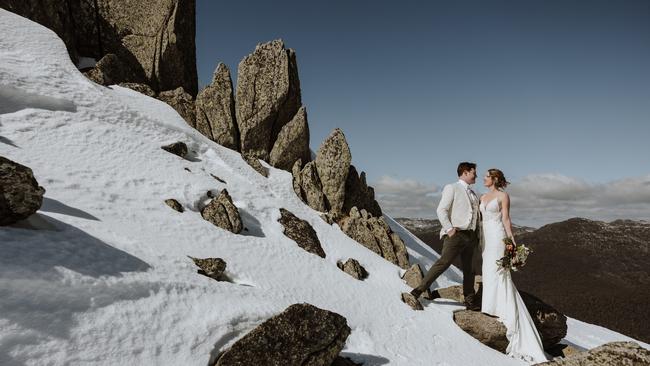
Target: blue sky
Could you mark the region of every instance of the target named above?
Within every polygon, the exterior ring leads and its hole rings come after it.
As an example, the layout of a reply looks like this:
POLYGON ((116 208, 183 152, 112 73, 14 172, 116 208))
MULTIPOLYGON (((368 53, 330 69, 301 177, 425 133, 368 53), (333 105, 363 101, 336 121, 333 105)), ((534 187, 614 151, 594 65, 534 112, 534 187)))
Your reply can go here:
POLYGON ((477 161, 481 173, 492 166, 501 168, 512 183, 513 212, 521 214, 519 222, 536 225, 576 216, 610 220, 616 218, 650 219, 650 1, 435 1, 425 2, 339 1, 317 2, 295 1, 256 1, 218 2, 199 0, 197 4, 197 57, 200 85, 208 84, 218 61, 228 64, 236 80, 237 63, 259 43, 282 38, 286 46, 296 50, 304 105, 308 112, 312 147, 315 151, 332 129, 340 126, 350 144, 355 165, 366 172, 387 212, 395 216, 433 217, 441 185, 455 180, 455 167, 460 160, 477 161), (618 187, 634 197, 603 202, 603 192, 618 192, 618 187))

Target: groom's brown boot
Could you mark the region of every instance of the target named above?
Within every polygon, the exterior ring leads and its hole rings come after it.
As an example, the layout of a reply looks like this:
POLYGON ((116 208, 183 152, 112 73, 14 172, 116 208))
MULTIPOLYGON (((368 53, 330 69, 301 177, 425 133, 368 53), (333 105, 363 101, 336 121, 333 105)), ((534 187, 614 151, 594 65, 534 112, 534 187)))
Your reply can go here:
POLYGON ((415 288, 409 293, 412 295, 417 299, 419 299, 419 298, 422 293, 422 291, 421 291, 416 288, 415 288))
POLYGON ((479 311, 481 310, 481 303, 477 300, 476 295, 469 296, 469 294, 465 299, 464 304, 466 308, 466 310, 479 311))

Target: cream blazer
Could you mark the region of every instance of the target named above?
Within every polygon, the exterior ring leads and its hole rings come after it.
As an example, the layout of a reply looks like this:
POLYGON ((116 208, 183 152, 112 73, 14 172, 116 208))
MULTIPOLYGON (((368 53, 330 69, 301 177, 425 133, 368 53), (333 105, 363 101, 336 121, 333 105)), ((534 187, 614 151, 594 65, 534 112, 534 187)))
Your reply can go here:
MULTIPOLYGON (((466 230, 471 223, 473 214, 472 205, 465 187, 459 182, 448 184, 443 188, 441 199, 437 208, 437 215, 442 227, 440 234, 441 239, 445 235, 448 229, 455 227, 461 230, 466 230)), ((481 223, 477 222, 477 230, 481 223)))

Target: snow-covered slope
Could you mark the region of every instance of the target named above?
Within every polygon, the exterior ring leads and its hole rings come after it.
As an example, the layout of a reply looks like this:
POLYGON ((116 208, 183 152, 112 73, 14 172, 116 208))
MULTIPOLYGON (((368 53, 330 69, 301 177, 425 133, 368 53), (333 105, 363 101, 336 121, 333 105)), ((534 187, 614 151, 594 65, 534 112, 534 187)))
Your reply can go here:
MULTIPOLYGON (((224 348, 269 317, 284 310, 289 304, 305 302, 345 315, 352 330, 343 354, 367 365, 513 365, 522 364, 479 343, 456 326, 450 314, 460 306, 444 300, 427 303, 424 311, 416 312, 400 301, 400 293, 410 289, 399 279, 402 271, 344 235, 336 226, 330 226, 293 194, 290 173, 271 168, 268 180, 249 167, 237 153, 217 145, 190 128, 169 105, 118 86, 107 88, 94 84, 81 75, 69 59, 64 44, 49 29, 0 9, 0 155, 31 167, 39 183, 47 189, 42 211, 18 227, 0 227, 0 365, 205 365, 224 348), (240 236, 220 229, 202 219, 197 210, 209 190, 216 192, 227 187, 249 231, 240 236), (306 252, 284 236, 278 220, 280 206, 313 224, 328 258, 324 259, 306 252), (224 258, 234 283, 218 282, 198 274, 187 256, 224 258), (338 269, 335 262, 352 257, 358 259, 371 275, 359 282, 338 269), (193 152, 189 161, 163 151, 159 146, 180 140, 186 142, 193 152), (162 202, 175 197, 188 210, 176 213, 162 202), (212 178, 211 173, 227 181, 226 185, 212 178)), ((621 334, 571 320, 569 342, 587 349, 608 341, 629 339, 621 334)), ((388 217, 392 227, 405 239, 413 262, 428 266, 438 255, 388 217)), ((450 269, 436 285, 455 285, 461 276, 457 269, 450 269)))

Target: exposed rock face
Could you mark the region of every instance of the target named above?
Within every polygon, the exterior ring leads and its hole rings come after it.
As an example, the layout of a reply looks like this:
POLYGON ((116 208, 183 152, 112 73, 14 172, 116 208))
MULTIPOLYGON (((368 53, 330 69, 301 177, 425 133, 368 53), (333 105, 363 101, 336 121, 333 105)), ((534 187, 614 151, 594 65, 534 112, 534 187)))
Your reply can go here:
MULTIPOLYGON (((545 349, 551 348, 565 337, 567 331, 566 316, 561 313, 550 305, 546 304, 538 298, 530 294, 523 291, 518 291, 522 298, 540 336, 545 349)), ((462 286, 453 286, 436 290, 441 297, 455 300, 462 303, 464 299, 462 291, 462 286)))
POLYGON ((188 256, 194 262, 196 266, 200 268, 199 273, 206 276, 219 280, 224 280, 223 274, 226 268, 227 264, 223 259, 219 258, 196 258, 188 256))
POLYGON ((303 199, 309 206, 318 211, 322 212, 327 210, 327 208, 324 195, 322 191, 322 186, 316 169, 315 162, 311 161, 304 166, 300 174, 300 182, 302 190, 302 195, 303 199))
POLYGON ((225 64, 219 63, 213 75, 212 83, 202 90, 198 95, 196 101, 196 127, 201 133, 217 143, 238 152, 240 143, 239 138, 239 132, 235 117, 235 103, 232 82, 229 70, 225 64))
POLYGON ((131 89, 140 93, 148 96, 152 98, 156 96, 156 94, 150 86, 142 83, 125 82, 123 83, 119 83, 119 86, 131 89))
MULTIPOLYGON (((402 278, 411 288, 416 288, 421 282, 423 278, 423 274, 422 270, 418 264, 414 264, 405 272, 402 278)), ((423 293, 422 297, 429 299, 432 299, 432 295, 429 289, 428 289, 423 293)))
POLYGON ((343 211, 347 213, 352 207, 356 207, 359 209, 364 209, 375 217, 382 217, 382 212, 380 207, 375 199, 374 190, 373 188, 367 185, 365 172, 363 172, 359 175, 356 169, 352 164, 350 166, 345 185, 345 197, 343 207, 343 211))
POLYGON ((380 255, 389 261, 405 269, 410 267, 409 261, 405 246, 399 235, 393 232, 382 218, 375 218, 364 210, 359 211, 355 206, 350 211, 350 215, 342 218, 337 222, 344 233, 367 248, 380 255))
POLYGON ((37 22, 53 30, 63 39, 74 62, 81 56, 85 56, 100 59, 108 54, 115 54, 135 75, 135 80, 122 80, 132 82, 144 82, 149 85, 156 91, 173 90, 181 86, 193 97, 197 92, 197 80, 195 50, 195 0, 157 0, 146 2, 131 0, 0 0, 0 6, 37 22))
POLYGON ((239 212, 237 208, 233 203, 231 198, 226 189, 223 189, 217 197, 209 202, 201 211, 201 214, 204 219, 219 227, 234 233, 241 233, 243 226, 239 212))
POLYGON ((283 226, 285 235, 296 242, 298 246, 309 252, 317 255, 325 259, 326 255, 322 247, 316 233, 312 227, 307 221, 300 219, 288 210, 282 208, 280 209, 281 215, 279 221, 283 226))
POLYGON ((182 158, 185 158, 188 152, 188 149, 186 144, 182 142, 178 141, 180 142, 176 142, 169 145, 162 146, 161 148, 166 151, 170 153, 174 154, 182 158))
POLYGON ((275 40, 264 44, 258 44, 254 52, 243 59, 239 64, 238 69, 236 115, 240 134, 241 152, 251 154, 268 162, 272 147, 280 131, 292 118, 296 113, 301 105, 301 95, 295 54, 293 50, 284 48, 282 40, 275 40))
POLYGON ((408 305, 414 310, 423 310, 423 306, 421 304, 414 296, 409 293, 402 293, 401 296, 402 301, 408 305))
POLYGON ((322 186, 322 190, 326 198, 330 210, 334 213, 338 213, 342 212, 345 195, 345 185, 351 162, 351 153, 343 132, 337 128, 323 141, 316 155, 316 167, 322 186))
POLYGON ((264 365, 311 366, 327 366, 331 365, 345 344, 347 338, 350 333, 350 329, 345 318, 338 314, 318 308, 309 304, 295 304, 288 307, 284 312, 267 320, 235 343, 230 348, 220 355, 216 361, 215 366, 264 365))
POLYGON ((353 209, 350 216, 347 217, 338 222, 338 224, 343 232, 348 236, 372 251, 381 256, 382 255, 382 251, 375 238, 372 229, 368 227, 367 219, 363 219, 357 210, 353 209))
POLYGON ((182 87, 179 87, 173 90, 165 91, 158 93, 158 98, 174 108, 179 114, 190 126, 195 127, 196 123, 195 104, 190 94, 186 93, 182 87))
POLYGON ((551 306, 545 303, 537 297, 523 291, 519 292, 540 334, 544 348, 548 348, 560 342, 567 334, 567 317, 551 306))
POLYGON ((245 162, 264 177, 268 177, 269 170, 261 164, 259 160, 256 156, 244 153, 241 154, 241 155, 245 162))
POLYGON ((167 199, 164 201, 166 205, 167 205, 174 210, 182 213, 184 210, 183 206, 175 199, 167 199))
POLYGON ((340 269, 354 278, 358 280, 362 280, 368 277, 368 273, 365 269, 356 259, 350 258, 345 263, 337 262, 337 265, 340 269))
POLYGON ((280 131, 274 144, 270 154, 270 165, 288 171, 292 171, 293 164, 299 159, 306 162, 310 161, 309 134, 309 129, 307 121, 306 107, 302 106, 298 111, 291 121, 284 126, 280 131))
POLYGON ((581 352, 565 358, 561 358, 539 364, 540 365, 575 366, 591 366, 614 365, 623 365, 646 366, 650 365, 650 352, 636 343, 632 342, 610 342, 585 352, 581 352))
POLYGON ((92 69, 84 73, 89 78, 98 84, 106 86, 125 82, 139 80, 130 69, 129 65, 124 63, 114 54, 110 53, 101 58, 92 69))
POLYGON ((0 156, 0 225, 8 225, 27 218, 38 210, 41 206, 45 189, 39 185, 35 178, 31 169, 20 164, 0 156))
POLYGON ((480 312, 465 310, 458 310, 454 312, 453 319, 459 327, 482 343, 504 354, 509 343, 506 336, 506 327, 496 318, 480 312))

